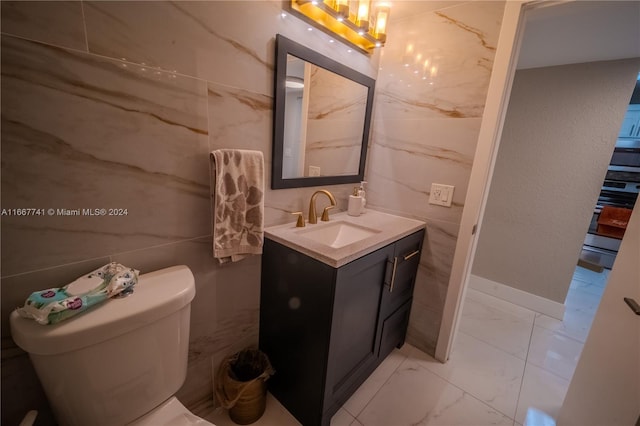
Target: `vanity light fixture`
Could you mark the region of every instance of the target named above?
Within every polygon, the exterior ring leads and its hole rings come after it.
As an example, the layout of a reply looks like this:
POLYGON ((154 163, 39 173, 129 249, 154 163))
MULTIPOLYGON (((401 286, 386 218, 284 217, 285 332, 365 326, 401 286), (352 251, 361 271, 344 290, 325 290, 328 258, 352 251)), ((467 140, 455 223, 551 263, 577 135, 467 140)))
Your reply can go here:
POLYGON ((390 10, 390 2, 383 1, 363 0, 290 0, 287 4, 292 12, 328 34, 337 36, 339 40, 365 53, 370 53, 374 48, 383 46, 386 40, 386 33, 390 10))
POLYGON ((349 7, 348 0, 335 0, 335 9, 337 12, 337 20, 341 22, 342 22, 347 19, 349 19, 349 7))

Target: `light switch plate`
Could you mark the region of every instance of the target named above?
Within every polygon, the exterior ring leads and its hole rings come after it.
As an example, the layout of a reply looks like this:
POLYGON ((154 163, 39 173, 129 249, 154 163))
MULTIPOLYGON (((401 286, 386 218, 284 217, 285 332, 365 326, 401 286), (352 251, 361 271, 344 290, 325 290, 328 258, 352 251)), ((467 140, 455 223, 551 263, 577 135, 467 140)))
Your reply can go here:
POLYGON ((429 199, 429 203, 432 204, 450 207, 452 203, 454 188, 454 186, 441 184, 432 183, 430 195, 429 199))
POLYGON ((310 177, 315 176, 320 176, 321 170, 319 166, 312 166, 310 165, 308 170, 309 174, 310 177))

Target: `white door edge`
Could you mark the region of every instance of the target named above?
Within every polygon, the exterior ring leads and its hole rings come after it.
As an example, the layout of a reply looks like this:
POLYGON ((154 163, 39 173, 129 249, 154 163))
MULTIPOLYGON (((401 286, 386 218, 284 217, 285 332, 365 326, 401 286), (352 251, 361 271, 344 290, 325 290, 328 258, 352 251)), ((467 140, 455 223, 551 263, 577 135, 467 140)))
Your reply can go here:
POLYGON ((435 358, 441 362, 446 362, 449 357, 458 327, 466 288, 467 288, 477 244, 477 239, 485 210, 509 100, 515 74, 525 27, 525 14, 527 10, 556 5, 561 1, 515 0, 506 2, 497 48, 493 66, 481 125, 458 235, 438 338, 435 350, 435 358))

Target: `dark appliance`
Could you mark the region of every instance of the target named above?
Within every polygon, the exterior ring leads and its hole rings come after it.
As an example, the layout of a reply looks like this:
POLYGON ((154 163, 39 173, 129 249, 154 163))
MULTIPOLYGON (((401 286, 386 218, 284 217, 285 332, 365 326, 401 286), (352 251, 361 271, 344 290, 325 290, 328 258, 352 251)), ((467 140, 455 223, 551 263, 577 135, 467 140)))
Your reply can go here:
POLYGON ((633 209, 640 191, 640 140, 628 139, 618 139, 612 157, 594 212, 587 236, 584 243, 581 258, 603 266, 608 269, 612 267, 622 239, 601 235, 597 231, 598 220, 604 206, 633 209))

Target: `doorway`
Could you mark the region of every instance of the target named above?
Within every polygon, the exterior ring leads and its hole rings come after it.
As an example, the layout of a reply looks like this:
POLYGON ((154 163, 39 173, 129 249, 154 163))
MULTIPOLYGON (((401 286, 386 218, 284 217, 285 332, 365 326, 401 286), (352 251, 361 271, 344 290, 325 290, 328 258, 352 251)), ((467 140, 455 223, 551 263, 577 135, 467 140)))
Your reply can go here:
MULTIPOLYGON (((512 86, 516 75, 516 64, 523 63, 522 58, 527 57, 527 67, 539 70, 546 66, 541 60, 556 61, 562 58, 570 64, 576 64, 640 56, 636 19, 640 4, 621 2, 507 2, 481 130, 462 220, 436 353, 436 358, 444 362, 449 357, 460 312, 466 282, 471 274, 472 264, 478 241, 476 229, 482 227, 489 194, 489 182, 494 172, 503 127, 508 126, 507 115, 512 86), (574 35, 561 37, 553 30, 554 26, 558 29, 571 32, 584 32, 578 37, 574 35), (526 35, 536 28, 540 34, 538 42, 531 42, 526 35), (523 55, 528 51, 542 53, 537 59, 535 55, 523 55)), ((557 188, 576 186, 575 180, 558 181, 557 188)), ((550 199, 557 204, 564 199, 567 191, 550 199)), ((556 294, 549 298, 561 304, 563 297, 556 294)), ((569 278, 572 273, 572 267, 565 266, 564 273, 569 278)), ((602 174, 593 185, 600 185, 604 176, 604 168, 602 174)), ((527 174, 517 173, 511 177, 521 179, 527 174)), ((624 115, 621 109, 615 122, 624 115)), ((621 108, 629 98, 628 92, 621 108)), ((580 100, 572 95, 568 99, 580 100)), ((592 164, 584 164, 587 169, 592 164)))
MULTIPOLYGON (((565 300, 593 207, 604 177, 617 132, 629 99, 637 68, 621 72, 630 74, 626 95, 614 101, 618 109, 613 113, 615 126, 608 137, 603 134, 595 138, 591 132, 582 135, 583 145, 564 145, 540 146, 524 143, 525 162, 516 167, 507 160, 507 172, 499 170, 500 159, 514 154, 514 146, 505 143, 504 137, 511 134, 512 140, 527 136, 514 132, 510 111, 515 94, 523 98, 524 112, 515 117, 523 126, 532 123, 525 104, 546 94, 542 90, 523 92, 519 79, 548 79, 551 71, 588 64, 587 75, 605 61, 614 62, 620 59, 640 56, 637 33, 638 3, 575 2, 567 3, 548 2, 544 3, 507 3, 502 33, 495 64, 476 156, 461 226, 452 275, 436 355, 439 360, 446 361, 455 349, 453 344, 456 327, 463 321, 464 311, 460 309, 466 292, 473 296, 474 290, 465 287, 476 266, 474 261, 480 256, 515 267, 506 273, 508 284, 516 283, 515 295, 532 294, 524 279, 542 271, 542 279, 537 281, 543 288, 542 295, 531 300, 544 304, 534 310, 549 309, 558 322, 564 316, 565 300), (591 200, 574 221, 579 226, 571 226, 571 233, 558 224, 568 201, 575 202, 576 195, 584 186, 584 180, 556 176, 550 179, 556 186, 536 193, 524 189, 531 178, 528 170, 552 169, 557 160, 567 162, 567 158, 575 162, 576 169, 597 169, 589 178, 591 200), (547 263, 535 262, 529 255, 533 250, 502 251, 501 242, 516 240, 537 244, 545 237, 559 230, 565 235, 561 242, 540 247, 536 251, 553 255, 547 263), (493 213, 501 220, 494 220, 494 232, 498 238, 486 244, 481 244, 482 234, 488 229, 484 220, 493 213), (596 34, 554 39, 557 35, 551 28, 564 20, 559 28, 565 31, 578 31, 586 29, 596 34), (515 209, 510 201, 519 197, 525 200, 524 207, 534 205, 550 214, 515 209), (595 36, 612 42, 616 35, 624 40, 614 48, 602 50, 602 43, 589 43, 595 36), (590 52, 578 48, 561 51, 572 41, 581 40, 590 52), (557 289, 557 279, 550 278, 549 270, 559 270, 565 287, 557 289), (525 59, 527 51, 542 52, 541 58, 553 62, 543 63, 535 59, 525 59), (559 262, 560 256, 570 240, 570 262, 559 262), (541 30, 541 43, 532 43, 528 36, 535 29, 541 30), (490 207, 493 190, 496 196, 506 198, 507 202, 490 207), (539 150, 558 154, 542 160, 534 159, 539 150), (593 138, 599 155, 589 158, 581 156, 593 148, 593 138), (526 229, 531 222, 541 218, 536 229, 526 229), (515 63, 527 63, 517 72, 515 63), (502 174, 504 178, 501 185, 494 180, 502 174), (622 14, 616 18, 606 17, 607 13, 622 14), (625 43, 629 50, 624 53, 620 49, 625 43), (562 57, 569 62, 553 63, 562 57), (595 17, 588 15, 600 7, 595 17), (526 228, 515 231, 517 224, 526 228), (477 224, 480 232, 474 236, 477 224), (629 31, 637 36, 629 38, 629 31), (617 57, 607 56, 615 52, 617 57), (626 6, 633 10, 623 11, 626 6)), ((565 93, 555 102, 538 105, 537 111, 562 106, 562 110, 578 110, 587 106, 598 121, 597 100, 583 98, 589 90, 574 90, 572 94, 565 93)), ((558 124, 547 136, 546 142, 573 136, 581 131, 582 117, 578 115, 568 119, 568 125, 562 130, 558 124)), ((534 137, 547 130, 547 122, 541 121, 535 129, 534 137)), ((605 77, 596 78, 591 73, 591 86, 609 81, 605 77)), ((561 83, 551 90, 553 95, 562 94, 566 87, 561 83)), ((525 337, 525 345, 531 345, 533 334, 525 337)), ((546 119, 558 119, 551 113, 546 119)), ((484 267, 494 273, 495 268, 484 267)))

